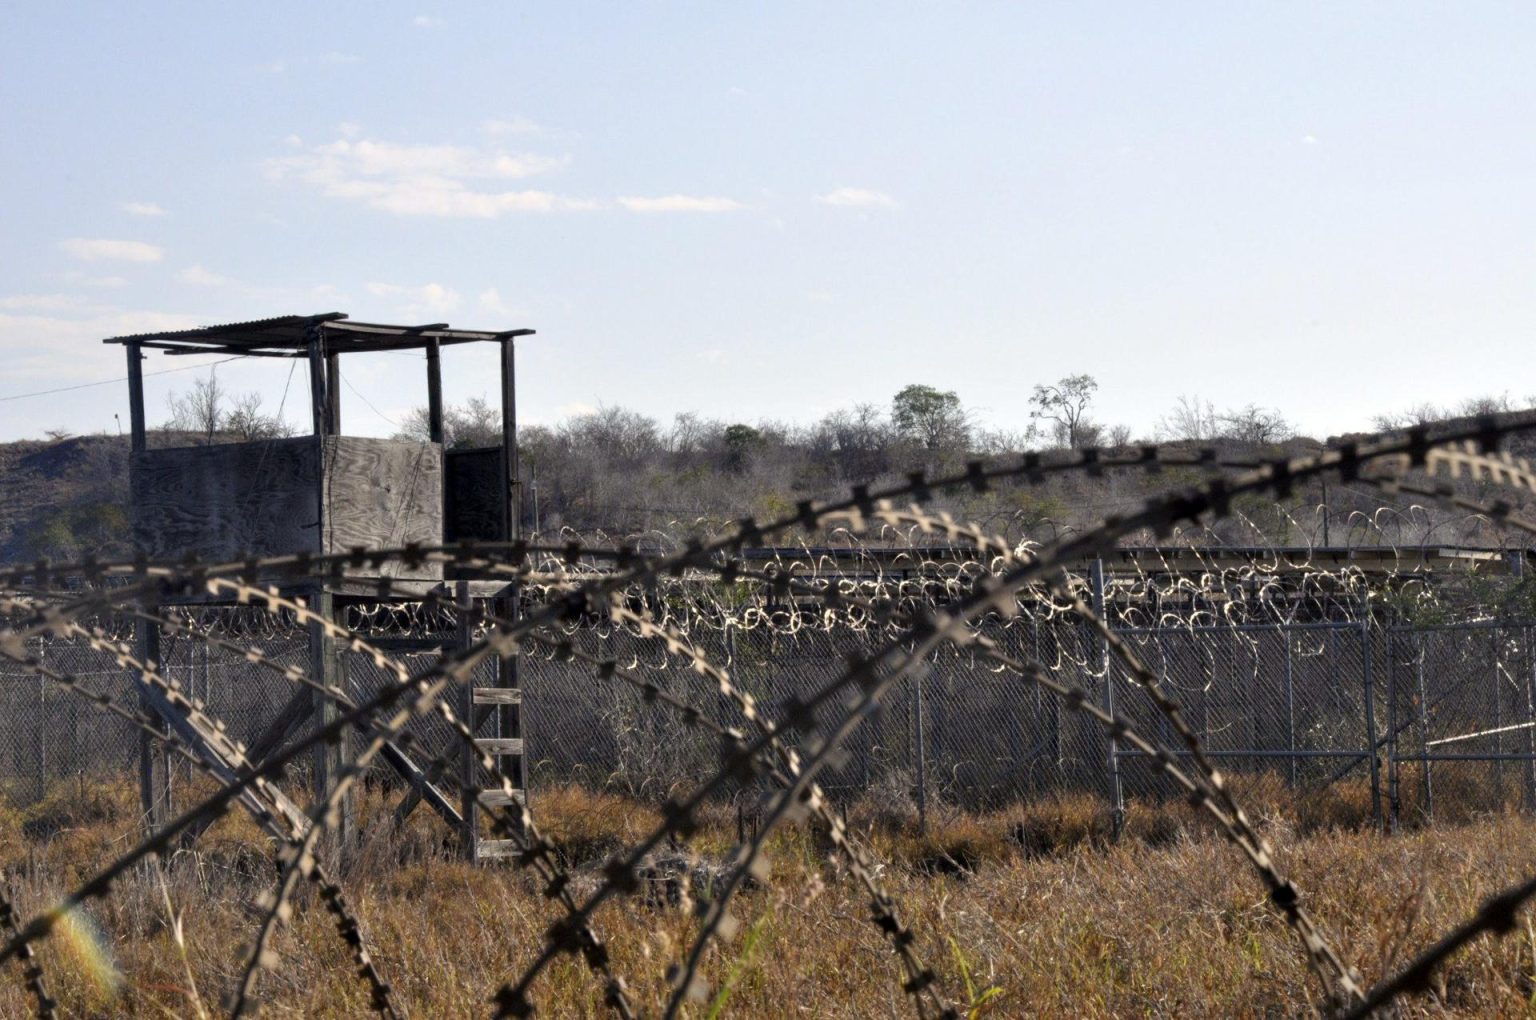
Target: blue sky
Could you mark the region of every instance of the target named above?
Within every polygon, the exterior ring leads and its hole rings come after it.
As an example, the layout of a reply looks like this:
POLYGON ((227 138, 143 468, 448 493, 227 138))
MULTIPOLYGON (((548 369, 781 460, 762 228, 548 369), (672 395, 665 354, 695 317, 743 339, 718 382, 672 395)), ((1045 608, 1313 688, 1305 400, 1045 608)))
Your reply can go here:
MULTIPOLYGON (((1031 385, 1084 371, 1099 379, 1098 418, 1149 433, 1181 394, 1275 406, 1315 435, 1366 427, 1373 413, 1491 393, 1536 394, 1529 365, 1536 296, 1536 7, 1519 4, 500 4, 7 4, 0 20, 0 348, 0 398, 121 376, 121 351, 97 343, 104 335, 300 312, 345 311, 360 319, 539 330, 519 348, 521 414, 544 423, 600 405, 628 405, 664 420, 683 410, 727 420, 805 420, 921 381, 954 390, 993 427, 1023 429, 1031 385)), ((127 393, 119 384, 0 402, 0 438, 115 430, 127 393)), ((346 431, 378 435, 425 396, 420 361, 394 354, 347 363, 346 431)), ((450 400, 491 392, 494 357, 455 350, 445 365, 450 400)), ((282 402, 287 365, 245 362, 218 366, 226 385, 282 402)), ((148 384, 151 420, 201 369, 155 355, 148 384)), ((284 411, 298 423, 307 404, 304 372, 295 372, 284 411)))

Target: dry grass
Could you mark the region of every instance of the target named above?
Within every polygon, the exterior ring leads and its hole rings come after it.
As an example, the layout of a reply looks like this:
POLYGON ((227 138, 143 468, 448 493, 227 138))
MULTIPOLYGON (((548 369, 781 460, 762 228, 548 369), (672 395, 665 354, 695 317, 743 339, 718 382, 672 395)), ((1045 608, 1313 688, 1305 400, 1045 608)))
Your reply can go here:
MULTIPOLYGON (((967 975, 983 1016, 1289 1016, 1307 1013, 1313 990, 1297 947, 1237 855, 1180 807, 1131 807, 1125 840, 1111 844, 1100 804, 1084 796, 981 816, 936 810, 925 835, 882 802, 849 805, 850 828, 885 863, 883 875, 951 994, 962 997, 967 975)), ((237 978, 243 948, 255 928, 255 904, 274 874, 262 840, 244 818, 230 816, 163 871, 137 872, 68 935, 50 940, 41 951, 51 985, 73 1015, 192 1016, 219 1003, 237 978)), ((421 812, 403 832, 392 831, 382 799, 363 797, 363 840, 345 880, 382 970, 414 1017, 484 1015, 491 990, 528 963, 553 915, 529 878, 503 868, 473 868, 453 859, 446 829, 421 812)), ((1386 838, 1314 819, 1305 835, 1281 815, 1259 795, 1256 813, 1329 932, 1368 981, 1380 976, 1536 862, 1536 821, 1508 814, 1386 838)), ((727 1016, 908 1016, 891 955, 871 928, 859 889, 827 864, 826 842, 812 830, 795 827, 772 839, 773 883, 743 896, 741 934, 710 954, 706 971, 727 1016)), ((68 784, 25 811, 0 812, 0 855, 23 915, 30 915, 132 842, 132 788, 68 784)), ((278 939, 282 970, 262 983, 269 1016, 343 1017, 366 1012, 365 995, 323 910, 301 898, 292 928, 278 939)), ((1435 993, 1411 1004, 1412 1015, 1523 1015, 1531 1012, 1536 934, 1528 923, 1512 938, 1481 941, 1453 961, 1435 993)), ((600 862, 654 822, 651 809, 621 797, 569 788, 539 793, 535 811, 573 870, 579 894, 595 888, 600 862)), ((660 999, 665 968, 685 947, 694 922, 668 895, 651 895, 604 908, 596 924, 641 1003, 660 999)), ((546 1016, 603 1016, 599 989, 578 961, 561 961, 536 986, 546 1016)), ((705 861, 720 861, 736 837, 736 815, 720 807, 691 848, 705 861)), ((18 971, 0 986, 0 1017, 27 1015, 18 971)), ((695 1018, 711 1014, 707 1002, 689 1010, 695 1018)), ((1322 814, 1359 819, 1337 806, 1322 814)))

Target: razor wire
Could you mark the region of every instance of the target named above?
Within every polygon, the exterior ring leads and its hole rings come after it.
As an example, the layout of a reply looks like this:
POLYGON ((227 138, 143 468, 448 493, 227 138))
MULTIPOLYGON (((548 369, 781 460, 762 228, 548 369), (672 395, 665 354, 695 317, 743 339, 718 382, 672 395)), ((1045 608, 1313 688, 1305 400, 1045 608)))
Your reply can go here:
MULTIPOLYGON (((1066 567, 1145 527, 1166 534, 1180 521, 1231 514, 1235 495, 1264 492, 1284 495, 1297 480, 1329 472, 1485 513, 1509 528, 1536 531, 1511 503, 1482 504, 1447 484, 1418 482, 1408 471, 1471 475, 1529 490, 1529 470, 1488 454, 1503 435, 1531 426, 1523 419, 1488 418, 1469 428, 1421 429, 1296 460, 1225 466, 1244 470, 1150 501, 1139 511, 1045 546, 1001 554, 990 570, 969 567, 907 570, 899 577, 837 577, 820 568, 797 576, 793 563, 758 572, 769 582, 742 598, 742 550, 766 537, 842 519, 851 533, 865 534, 898 497, 925 503, 936 488, 964 485, 980 490, 998 481, 1115 467, 1152 469, 1188 458, 1150 447, 1113 456, 1087 450, 1049 463, 1032 454, 1016 465, 971 464, 962 475, 931 479, 917 472, 905 484, 826 506, 802 504, 792 516, 765 524, 742 520, 729 536, 656 557, 628 547, 595 551, 573 540, 562 549, 510 544, 273 558, 227 565, 81 564, 86 589, 62 594, 49 606, 18 614, 6 638, 11 651, 60 639, 77 620, 136 602, 160 604, 191 594, 220 591, 312 625, 313 614, 258 587, 259 575, 321 583, 389 561, 453 565, 516 581, 532 604, 519 621, 495 620, 466 648, 446 652, 423 671, 358 698, 337 717, 241 775, 89 880, 66 903, 106 893, 125 867, 164 848, 169 838, 276 776, 303 752, 352 728, 369 738, 310 813, 310 825, 283 859, 284 877, 260 927, 266 934, 284 914, 296 880, 319 874, 313 848, 348 789, 388 740, 434 714, 452 722, 441 695, 493 658, 551 648, 551 661, 583 660, 604 672, 620 668, 612 657, 572 653, 584 626, 598 639, 607 600, 638 607, 664 633, 638 636, 678 644, 693 634, 795 640, 803 633, 857 633, 872 646, 804 696, 795 696, 755 737, 732 736, 718 755, 719 771, 681 799, 667 798, 662 825, 610 865, 598 890, 553 927, 537 964, 500 988, 498 1009, 516 1016, 533 1008, 527 992, 544 961, 576 951, 609 982, 609 1004, 627 1013, 602 949, 586 927, 597 905, 633 893, 638 859, 662 837, 688 834, 698 806, 736 781, 764 774, 776 741, 795 735, 804 749, 800 769, 774 799, 763 828, 743 849, 720 897, 709 903, 688 961, 671 977, 670 1016, 697 987, 699 950, 727 923, 726 903, 747 874, 758 878, 766 835, 803 803, 817 774, 833 765, 887 692, 935 653, 980 654, 989 661, 1040 680, 1069 711, 1085 711, 1172 775, 1180 774, 1175 753, 1127 720, 1090 702, 1088 690, 1053 679, 1074 669, 1114 690, 1113 668, 1126 669, 1154 699, 1161 722, 1173 726, 1192 763, 1190 795, 1217 818, 1265 879, 1273 903, 1301 936, 1330 1006, 1346 1007, 1367 999, 1342 958, 1302 911, 1295 887, 1274 869, 1268 849, 1248 826, 1228 784, 1204 751, 1210 737, 1185 724, 1175 685, 1143 663, 1134 642, 1115 636, 1151 619, 1194 635, 1218 619, 1236 633, 1262 615, 1294 627, 1343 595, 1359 594, 1358 577, 1291 587, 1279 573, 1241 567, 1235 584, 1176 582, 1160 574, 1135 579, 1102 599, 1106 617, 1084 607, 1081 584, 1056 577, 1066 567), (981 631, 987 622, 1052 630, 1071 618, 1102 642, 1056 640, 1054 668, 1014 660, 981 631), (1483 450, 1440 457, 1441 444, 1475 440, 1483 450), (837 722, 817 719, 842 706, 837 722)), ((347 622, 371 633, 422 627, 417 608, 382 608, 347 622)), ((1455 934, 1458 939, 1497 928, 1530 892, 1518 886, 1455 934)), ((0 958, 22 954, 51 930, 60 907, 16 929, 0 958)), ((262 936, 249 960, 237 1011, 249 1002, 250 976, 274 964, 262 936)), ((952 520, 913 510, 908 519, 924 533, 964 530, 952 520)), ((524 805, 519 824, 505 828, 537 859, 531 816, 524 805)), ((905 982, 920 1007, 933 975, 921 972, 905 982)), ((51 567, 9 579, 49 589, 51 567)), ((120 655, 118 666, 148 679, 151 666, 120 655)), ((402 603, 386 581, 380 581, 380 606, 402 603)), ((355 652, 367 654, 367 641, 340 627, 355 652)), ((1412 981, 1368 993, 1389 999, 1412 981)), ((1423 971, 1443 958, 1432 952, 1413 965, 1423 971)), ((636 647, 633 666, 655 669, 640 656, 655 650, 636 647)), ((342 933, 354 945, 364 939, 354 923, 342 933)), ((203 708, 186 699, 184 712, 206 719, 203 708)))

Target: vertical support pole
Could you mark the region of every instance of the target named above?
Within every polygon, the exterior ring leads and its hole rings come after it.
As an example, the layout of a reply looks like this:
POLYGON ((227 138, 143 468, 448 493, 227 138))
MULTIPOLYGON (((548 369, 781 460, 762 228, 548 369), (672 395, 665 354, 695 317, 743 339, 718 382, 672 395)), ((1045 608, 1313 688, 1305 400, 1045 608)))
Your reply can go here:
MULTIPOLYGON (((346 689, 344 650, 318 621, 308 625, 312 678, 327 688, 346 689)), ((322 742, 315 746, 313 755, 314 795, 317 801, 331 793, 346 766, 350 734, 343 732, 336 742, 322 742)), ((355 832, 354 797, 349 793, 342 802, 335 835, 340 847, 351 846, 355 832)), ((335 701, 312 688, 312 718, 317 728, 329 725, 339 717, 340 711, 335 701)), ((323 584, 312 590, 309 609, 323 620, 334 623, 337 615, 333 595, 323 584)))
POLYGON ((1280 630, 1285 642, 1284 667, 1284 693, 1286 702, 1288 764, 1288 777, 1290 788, 1294 790, 1297 784, 1297 772, 1294 685, 1292 636, 1289 630, 1280 630))
MULTIPOLYGON (((162 828, 173 816, 173 805, 169 756, 166 741, 153 739, 148 732, 140 730, 139 758, 141 809, 145 822, 152 831, 162 828)), ((161 653, 159 627, 157 623, 141 619, 135 623, 137 658, 148 668, 164 674, 160 666, 161 653)), ((146 683, 142 672, 136 672, 135 679, 140 688, 140 709, 148 718, 156 720, 156 728, 164 731, 167 725, 159 719, 157 710, 145 691, 146 683)), ((147 605, 144 610, 151 615, 158 613, 158 605, 147 605)))
POLYGON ((329 410, 326 363, 323 347, 323 333, 318 325, 312 324, 306 328, 312 411, 313 435, 322 438, 327 434, 329 410))
MULTIPOLYGON (((1119 839, 1124 828, 1125 810, 1122 780, 1120 770, 1118 740, 1110 730, 1108 741, 1107 756, 1109 795, 1111 806, 1111 824, 1112 838, 1119 839)), ((1106 611, 1103 560, 1096 557, 1092 564, 1090 577, 1094 612, 1108 627, 1109 623, 1106 611)), ((1113 717, 1115 713, 1114 688, 1108 641, 1100 639, 1099 644, 1099 659, 1105 685, 1104 706, 1106 712, 1113 717)))
MULTIPOLYGON (((139 736, 139 757, 141 812, 150 829, 158 829, 171 819, 172 801, 169 761, 166 742, 155 740, 147 731, 141 730, 139 736)), ((140 344, 125 344, 130 399, 131 455, 142 454, 147 448, 147 436, 142 367, 143 356, 140 344)), ((135 625, 136 657, 147 666, 154 669, 160 661, 159 626, 140 619, 135 625)), ((147 718, 157 719, 157 712, 145 692, 143 674, 139 673, 135 679, 140 688, 140 709, 147 718)), ((137 456, 130 456, 130 502, 133 501, 134 479, 137 474, 137 456)), ((153 604, 146 604, 145 610, 152 615, 159 609, 153 604)))
POLYGON ((1432 761, 1427 760, 1429 735, 1427 715, 1427 697, 1424 666, 1426 654, 1425 636, 1421 631, 1419 638, 1416 665, 1416 680, 1418 707, 1417 713, 1420 732, 1420 748, 1424 803, 1424 822, 1429 825, 1433 819, 1432 761))
POLYGON ((1536 737, 1532 734, 1536 725, 1536 700, 1533 696, 1533 688, 1536 684, 1536 647, 1532 646, 1533 630, 1527 626, 1523 631, 1523 642, 1526 652, 1526 666, 1523 687, 1525 706, 1524 746, 1525 760, 1522 806, 1526 812, 1536 811, 1536 737))
POLYGON ((326 399, 325 403, 326 417, 325 434, 330 435, 341 435, 341 417, 340 390, 341 384, 339 354, 333 350, 326 352, 325 358, 326 374, 326 399))
POLYGON ((913 673, 913 703, 915 738, 916 792, 920 833, 926 833, 927 780, 926 746, 923 689, 923 681, 930 670, 920 669, 913 673))
POLYGON ((131 442, 131 453, 140 453, 146 449, 146 428, 142 368, 143 357, 140 344, 126 344, 130 404, 131 442))
POLYGON ((501 340, 502 404, 502 461, 501 468, 503 488, 504 536, 507 541, 517 541, 521 536, 522 509, 519 470, 519 453, 517 449, 515 351, 515 340, 509 337, 501 340))
POLYGON ((430 441, 441 444, 444 442, 444 413, 442 395, 440 352, 440 341, 435 338, 428 338, 426 352, 428 393, 428 425, 430 441))
MULTIPOLYGON (((479 806, 477 795, 480 785, 478 779, 480 768, 476 748, 466 744, 460 752, 460 811, 462 822, 460 837, 461 849, 466 859, 472 862, 477 858, 476 846, 479 828, 478 822, 479 806)), ((468 580, 460 579, 455 584, 455 604, 457 608, 456 648, 462 651, 472 643, 471 600, 468 580)), ((474 683, 471 675, 465 678, 459 687, 460 699, 458 710, 460 716, 473 735, 477 732, 473 691, 474 683)))
POLYGON ((1397 710, 1397 676, 1398 668, 1395 656, 1394 630, 1390 626, 1385 630, 1386 642, 1387 696, 1387 736, 1386 740, 1388 771, 1388 809, 1390 831, 1397 832, 1400 824, 1400 799, 1397 710))
POLYGON ((1367 734, 1367 750, 1370 772, 1372 817, 1378 829, 1383 825, 1380 778, 1380 763, 1378 753, 1378 738, 1375 715, 1374 694, 1374 680, 1372 669, 1370 614, 1368 604, 1362 596, 1362 617, 1360 625, 1360 637, 1362 644, 1362 684, 1367 734))
MULTIPOLYGON (((502 400, 502 472, 504 503, 503 535, 507 541, 522 542, 522 489, 520 482, 520 459, 518 447, 516 402, 515 338, 505 337, 501 342, 502 400)), ((514 781, 527 799, 526 766, 529 746, 521 724, 524 706, 520 698, 518 704, 496 706, 498 735, 523 738, 524 754, 516 759, 514 781)), ((520 690, 520 654, 516 649, 510 654, 497 660, 497 683, 500 687, 520 690)), ((507 587, 505 596, 498 608, 498 615, 515 625, 521 618, 521 584, 515 580, 507 587)))
POLYGON ((1504 786, 1506 770, 1502 756, 1504 752, 1503 743, 1504 714, 1502 700, 1502 686, 1500 673, 1501 630, 1496 626, 1490 629, 1491 646, 1490 651, 1491 677, 1493 704, 1494 753, 1496 757, 1493 766, 1496 809, 1502 811, 1504 807, 1504 786))

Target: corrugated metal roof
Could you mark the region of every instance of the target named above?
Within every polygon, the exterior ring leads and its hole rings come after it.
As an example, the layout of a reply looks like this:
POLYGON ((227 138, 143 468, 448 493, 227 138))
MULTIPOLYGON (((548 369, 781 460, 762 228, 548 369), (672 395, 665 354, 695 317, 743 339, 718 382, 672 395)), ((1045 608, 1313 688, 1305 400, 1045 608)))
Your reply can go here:
POLYGON ((424 348, 434 341, 441 345, 505 339, 534 333, 530 329, 483 331, 452 329, 445 323, 398 325, 349 321, 345 313, 336 312, 311 315, 291 315, 183 330, 135 334, 106 338, 103 343, 138 345, 175 354, 218 353, 293 357, 307 349, 312 328, 319 326, 327 353, 361 352, 424 348))

